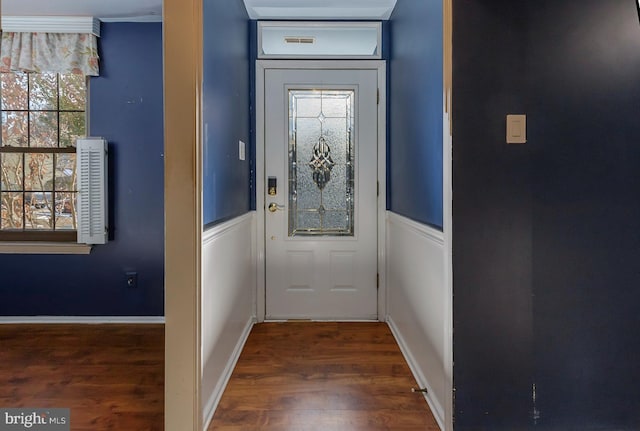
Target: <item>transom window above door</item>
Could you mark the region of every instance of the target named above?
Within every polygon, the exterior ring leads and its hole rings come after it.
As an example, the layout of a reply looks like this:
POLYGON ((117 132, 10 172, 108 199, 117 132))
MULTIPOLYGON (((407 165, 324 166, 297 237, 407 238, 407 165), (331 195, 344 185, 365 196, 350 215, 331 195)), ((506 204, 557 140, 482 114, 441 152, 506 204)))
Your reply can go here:
POLYGON ((295 22, 285 21, 281 22, 261 21, 258 25, 258 58, 267 59, 381 59, 381 22, 295 22))

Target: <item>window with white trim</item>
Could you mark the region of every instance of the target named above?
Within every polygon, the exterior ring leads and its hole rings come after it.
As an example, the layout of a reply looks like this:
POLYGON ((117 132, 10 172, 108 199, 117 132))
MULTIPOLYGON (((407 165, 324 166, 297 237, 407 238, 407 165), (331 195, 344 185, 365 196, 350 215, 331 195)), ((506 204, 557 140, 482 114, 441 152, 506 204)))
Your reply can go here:
POLYGON ((75 241, 77 225, 76 139, 86 135, 87 78, 84 74, 63 73, 3 72, 1 76, 0 94, 1 104, 0 181, 0 241, 75 241))

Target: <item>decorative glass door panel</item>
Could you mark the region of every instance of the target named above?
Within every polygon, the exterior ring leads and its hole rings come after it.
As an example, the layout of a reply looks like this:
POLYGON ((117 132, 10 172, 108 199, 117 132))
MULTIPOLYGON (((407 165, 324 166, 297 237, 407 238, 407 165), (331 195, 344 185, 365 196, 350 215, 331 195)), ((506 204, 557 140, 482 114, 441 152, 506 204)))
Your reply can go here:
POLYGON ((351 90, 288 90, 289 115, 289 142, 288 173, 289 191, 288 236, 354 236, 355 159, 354 138, 354 115, 355 92, 351 90))

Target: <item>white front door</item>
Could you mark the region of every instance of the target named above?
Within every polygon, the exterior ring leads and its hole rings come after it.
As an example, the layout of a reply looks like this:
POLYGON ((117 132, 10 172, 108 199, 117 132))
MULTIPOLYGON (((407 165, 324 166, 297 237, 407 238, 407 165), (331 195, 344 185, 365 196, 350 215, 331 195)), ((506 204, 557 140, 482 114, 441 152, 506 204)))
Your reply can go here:
POLYGON ((265 69, 265 169, 265 247, 266 279, 265 318, 270 319, 377 319, 377 167, 378 139, 377 70, 265 69))

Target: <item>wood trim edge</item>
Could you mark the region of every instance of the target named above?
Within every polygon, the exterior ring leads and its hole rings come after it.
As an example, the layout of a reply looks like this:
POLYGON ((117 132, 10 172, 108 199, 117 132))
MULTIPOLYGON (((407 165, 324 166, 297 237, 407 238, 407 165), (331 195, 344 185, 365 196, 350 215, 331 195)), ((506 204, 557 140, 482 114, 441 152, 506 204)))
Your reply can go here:
POLYGON ((70 254, 89 255, 93 247, 85 244, 69 243, 40 242, 0 242, 0 254, 70 254))
POLYGON ((202 195, 201 154, 202 150, 201 113, 203 47, 203 2, 199 0, 164 0, 163 44, 164 56, 165 192, 165 312, 166 319, 165 334, 165 409, 164 428, 168 431, 202 431, 202 407, 201 403, 202 371, 201 303, 202 195))

